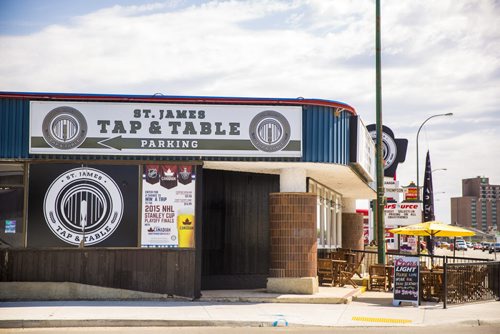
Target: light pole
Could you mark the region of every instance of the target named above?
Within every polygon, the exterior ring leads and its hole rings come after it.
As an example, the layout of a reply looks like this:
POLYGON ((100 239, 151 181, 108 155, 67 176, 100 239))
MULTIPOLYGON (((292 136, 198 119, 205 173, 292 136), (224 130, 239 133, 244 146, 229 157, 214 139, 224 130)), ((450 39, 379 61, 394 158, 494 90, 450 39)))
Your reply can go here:
POLYGON ((376 82, 376 152, 377 197, 376 206, 376 212, 377 238, 378 246, 377 244, 378 264, 385 264, 385 235, 384 212, 385 207, 384 188, 383 176, 384 178, 382 135, 383 131, 382 114, 382 97, 381 93, 382 89, 381 84, 381 34, 380 23, 381 19, 380 12, 380 0, 376 0, 376 82))
POLYGON ((441 116, 451 116, 454 114, 452 113, 447 113, 443 114, 439 114, 433 115, 427 118, 420 126, 417 132, 416 141, 416 149, 417 179, 417 200, 420 201, 420 195, 419 174, 419 134, 422 128, 425 124, 428 121, 433 118, 441 116))

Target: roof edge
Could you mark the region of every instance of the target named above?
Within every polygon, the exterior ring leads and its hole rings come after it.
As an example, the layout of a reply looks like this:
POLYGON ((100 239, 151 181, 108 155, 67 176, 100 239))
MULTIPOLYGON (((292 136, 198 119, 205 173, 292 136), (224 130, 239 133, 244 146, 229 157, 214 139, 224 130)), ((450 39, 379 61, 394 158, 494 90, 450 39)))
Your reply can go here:
POLYGON ((351 106, 345 103, 331 100, 302 98, 266 98, 244 97, 226 97, 204 96, 169 96, 160 94, 148 95, 133 95, 111 94, 91 94, 69 93, 53 93, 31 92, 0 92, 0 98, 34 99, 39 100, 75 100, 98 101, 129 102, 159 102, 182 103, 238 104, 257 104, 290 105, 305 105, 342 108, 356 116, 356 110, 351 106))

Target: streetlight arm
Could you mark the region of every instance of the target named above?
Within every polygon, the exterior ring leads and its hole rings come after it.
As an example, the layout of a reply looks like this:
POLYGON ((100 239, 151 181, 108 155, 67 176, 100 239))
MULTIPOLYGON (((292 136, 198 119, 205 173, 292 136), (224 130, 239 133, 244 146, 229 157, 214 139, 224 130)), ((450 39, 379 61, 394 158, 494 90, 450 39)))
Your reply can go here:
POLYGON ((447 171, 447 168, 436 168, 438 169, 434 169, 430 172, 434 173, 436 171, 447 171))
POLYGON ((416 151, 417 171, 417 200, 420 201, 420 196, 419 177, 419 135, 422 128, 425 124, 426 122, 435 117, 444 116, 451 116, 454 114, 452 113, 446 113, 442 114, 439 114, 433 115, 427 118, 420 126, 417 132, 416 141, 416 151))

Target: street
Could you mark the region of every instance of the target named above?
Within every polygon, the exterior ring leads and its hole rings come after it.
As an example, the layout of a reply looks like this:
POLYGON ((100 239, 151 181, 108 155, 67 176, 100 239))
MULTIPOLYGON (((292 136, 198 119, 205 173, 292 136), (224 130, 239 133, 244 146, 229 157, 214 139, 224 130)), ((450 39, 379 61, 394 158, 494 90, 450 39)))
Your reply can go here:
MULTIPOLYGON (((455 251, 455 256, 458 257, 476 258, 481 259, 487 259, 496 260, 496 261, 500 260, 500 253, 493 253, 491 254, 487 251, 468 249, 467 251, 459 250, 455 251)), ((450 249, 435 248, 435 255, 452 257, 453 255, 453 251, 448 250, 450 249)))
POLYGON ((25 329, 1 329, 0 333, 49 334, 60 334, 101 333, 112 334, 117 333, 124 334, 131 333, 152 334, 162 333, 181 334, 195 334, 199 333, 210 334, 232 334, 236 332, 239 334, 256 333, 334 333, 342 334, 357 333, 384 334, 391 334, 395 333, 416 334, 424 333, 427 334, 431 331, 438 332, 441 334, 468 334, 472 333, 491 334, 496 334, 500 333, 500 326, 446 326, 424 327, 420 326, 410 327, 336 327, 110 327, 104 328, 100 327, 78 328, 47 328, 25 329))

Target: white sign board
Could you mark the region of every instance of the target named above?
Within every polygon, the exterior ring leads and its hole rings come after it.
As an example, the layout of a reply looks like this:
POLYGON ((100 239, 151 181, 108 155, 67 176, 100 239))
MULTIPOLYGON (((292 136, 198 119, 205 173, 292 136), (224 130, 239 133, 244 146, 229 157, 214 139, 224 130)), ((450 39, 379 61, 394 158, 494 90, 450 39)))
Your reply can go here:
POLYGON ((404 226, 408 225, 415 224, 422 222, 422 203, 388 203, 385 207, 384 211, 385 217, 385 222, 387 225, 400 226, 404 226))
POLYGON ((386 197, 395 199, 395 200, 399 202, 400 196, 400 194, 404 192, 403 188, 399 186, 399 181, 395 180, 391 178, 384 178, 384 192, 386 197))
POLYGON ((302 106, 216 105, 147 103, 38 101, 32 101, 30 105, 30 135, 29 152, 35 154, 151 155, 216 156, 302 157, 302 106))
POLYGON ((356 150, 355 163, 360 167, 363 172, 368 178, 369 181, 374 181, 376 177, 375 144, 370 134, 366 128, 360 117, 357 117, 356 130, 357 130, 356 139, 356 150))

